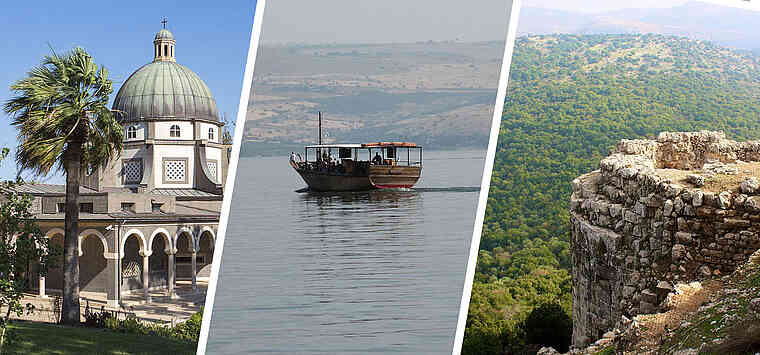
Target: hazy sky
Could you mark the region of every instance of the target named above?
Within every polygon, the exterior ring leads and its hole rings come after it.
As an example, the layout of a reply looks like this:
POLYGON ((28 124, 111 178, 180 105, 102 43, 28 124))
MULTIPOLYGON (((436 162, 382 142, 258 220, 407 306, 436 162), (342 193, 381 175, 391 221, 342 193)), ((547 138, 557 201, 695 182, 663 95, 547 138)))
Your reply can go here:
MULTIPOLYGON (((153 59, 153 38, 160 29, 162 16, 168 17, 167 28, 172 31, 176 39, 176 60, 197 73, 207 84, 215 97, 219 111, 234 121, 240 96, 256 0, 222 1, 200 3, 168 0, 164 1, 136 0, 113 2, 87 0, 78 2, 76 6, 60 1, 7 1, 0 5, 0 60, 0 103, 4 103, 12 94, 9 89, 11 83, 22 78, 31 67, 39 64, 43 56, 49 54, 51 45, 56 51, 64 51, 80 45, 93 55, 97 64, 106 66, 114 83, 114 98, 123 81, 133 72, 153 59)), ((0 147, 13 148, 17 146, 15 129, 9 125, 9 117, 0 109, 0 147)), ((0 165, 0 179, 14 178, 15 163, 10 160, 0 165)), ((60 176, 52 182, 62 182, 60 176)))
MULTIPOLYGON (((634 1, 628 0, 523 0, 523 6, 537 7, 585 13, 596 13, 631 8, 666 8, 681 5, 691 0, 638 0, 634 1)), ((748 9, 758 9, 760 1, 756 0, 749 2, 742 0, 699 0, 705 2, 733 6, 748 9)))
POLYGON ((537 7, 587 13, 596 13, 622 9, 629 8, 668 8, 686 3, 689 0, 638 0, 634 1, 626 0, 536 0, 523 0, 523 7, 537 7))
POLYGON ((511 0, 484 0, 472 1, 450 0, 334 0, 321 1, 300 0, 272 0, 267 2, 262 23, 262 41, 266 43, 298 42, 303 43, 346 43, 412 42, 430 40, 452 40, 457 39, 469 41, 494 40, 504 40, 506 32, 507 8, 511 4, 511 0))

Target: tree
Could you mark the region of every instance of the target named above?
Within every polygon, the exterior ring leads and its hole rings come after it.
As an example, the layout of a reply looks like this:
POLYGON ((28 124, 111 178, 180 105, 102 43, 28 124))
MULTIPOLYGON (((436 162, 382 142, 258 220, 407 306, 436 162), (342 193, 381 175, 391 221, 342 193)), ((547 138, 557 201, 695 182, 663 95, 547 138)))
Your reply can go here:
POLYGON ((80 323, 78 246, 79 192, 80 173, 85 169, 96 169, 122 151, 122 128, 107 106, 109 95, 113 92, 112 83, 105 68, 95 64, 92 58, 84 49, 78 47, 60 56, 54 52, 44 58, 41 65, 31 68, 26 77, 12 84, 10 88, 18 95, 5 102, 4 109, 11 116, 13 125, 17 127, 19 140, 16 156, 17 163, 22 170, 28 170, 42 176, 54 169, 65 172, 66 177, 65 230, 64 239, 64 276, 61 323, 74 325, 80 323))
MULTIPOLYGON (((38 265, 37 271, 39 275, 44 276, 49 267, 54 266, 53 261, 60 252, 55 248, 48 245, 49 241, 40 230, 31 212, 32 198, 15 192, 10 183, 3 183, 2 187, 4 200, 0 205, 0 276, 0 309, 5 308, 5 313, 0 316, 0 354, 8 336, 7 329, 12 314, 20 315, 32 313, 34 308, 31 303, 23 304, 23 293, 29 286, 30 265, 38 265)), ((4 148, 0 154, 0 160, 6 157, 9 149, 4 148)))
POLYGON ((559 303, 545 303, 534 309, 525 320, 524 327, 526 334, 526 342, 533 344, 539 344, 542 346, 550 346, 563 353, 568 351, 571 343, 572 327, 572 320, 559 303))
POLYGON ((233 144, 233 137, 231 133, 234 130, 235 124, 234 122, 229 122, 227 118, 225 113, 222 117, 222 121, 224 124, 224 128, 222 138, 222 144, 231 145, 233 144))

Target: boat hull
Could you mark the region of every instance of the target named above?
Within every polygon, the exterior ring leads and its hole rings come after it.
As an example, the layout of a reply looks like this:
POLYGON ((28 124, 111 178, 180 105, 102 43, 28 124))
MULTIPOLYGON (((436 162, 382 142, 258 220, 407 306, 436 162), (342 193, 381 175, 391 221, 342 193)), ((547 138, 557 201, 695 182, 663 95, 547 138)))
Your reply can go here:
POLYGON ((338 174, 321 171, 312 171, 303 169, 294 164, 294 168, 299 174, 312 191, 361 191, 386 188, 411 188, 419 180, 421 173, 421 167, 407 166, 370 166, 369 171, 364 174, 338 174))
POLYGON ((310 190, 323 192, 330 191, 361 191, 374 189, 368 176, 357 176, 337 175, 320 172, 312 172, 296 169, 299 174, 309 187, 310 190))
POLYGON ((372 185, 377 188, 409 188, 413 187, 419 179, 421 174, 421 167, 415 166, 391 166, 380 165, 376 166, 370 166, 369 179, 372 185))

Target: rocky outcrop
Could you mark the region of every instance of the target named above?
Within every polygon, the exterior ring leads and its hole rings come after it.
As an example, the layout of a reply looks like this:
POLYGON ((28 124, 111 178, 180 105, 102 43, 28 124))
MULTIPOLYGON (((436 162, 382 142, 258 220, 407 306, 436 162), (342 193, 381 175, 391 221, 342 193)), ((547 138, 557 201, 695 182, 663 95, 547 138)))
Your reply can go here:
POLYGON ((732 272, 760 247, 760 190, 757 179, 760 175, 760 141, 738 142, 726 139, 722 132, 663 132, 654 140, 622 140, 612 154, 601 161, 600 169, 575 179, 570 205, 571 213, 573 272, 573 346, 583 346, 601 338, 625 317, 657 312, 675 283, 702 279, 732 272))

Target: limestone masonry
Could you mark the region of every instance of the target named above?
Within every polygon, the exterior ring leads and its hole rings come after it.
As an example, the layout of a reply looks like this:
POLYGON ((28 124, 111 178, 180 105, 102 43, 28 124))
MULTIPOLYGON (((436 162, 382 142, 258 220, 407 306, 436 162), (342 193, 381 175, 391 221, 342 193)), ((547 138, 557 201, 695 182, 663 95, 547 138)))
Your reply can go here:
POLYGON ((697 280, 731 272, 760 247, 760 141, 738 142, 726 139, 722 132, 662 132, 656 140, 621 140, 612 154, 601 161, 600 169, 574 179, 570 206, 571 210, 573 273, 573 345, 582 346, 594 341, 613 328, 622 318, 656 312, 675 282, 697 280))

